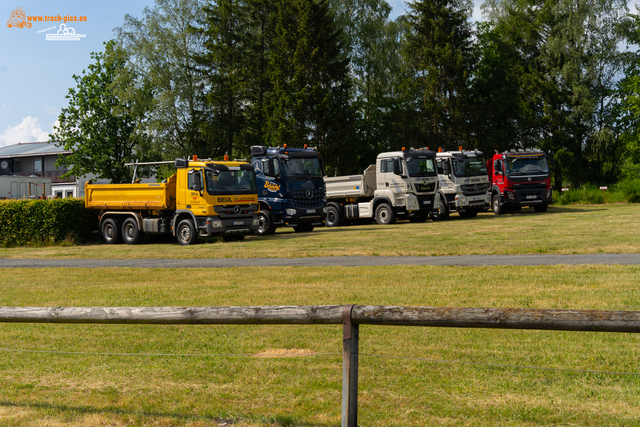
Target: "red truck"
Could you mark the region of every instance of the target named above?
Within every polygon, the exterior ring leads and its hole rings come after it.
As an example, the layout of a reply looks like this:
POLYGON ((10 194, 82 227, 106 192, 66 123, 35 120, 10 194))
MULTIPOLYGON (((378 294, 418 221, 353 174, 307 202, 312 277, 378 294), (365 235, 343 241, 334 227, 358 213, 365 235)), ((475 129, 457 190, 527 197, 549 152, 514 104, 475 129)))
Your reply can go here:
POLYGON ((545 154, 538 150, 520 150, 494 154, 492 158, 486 162, 490 185, 491 206, 495 214, 499 215, 509 210, 518 210, 522 207, 534 207, 536 212, 546 212, 548 205, 552 203, 552 193, 549 169, 545 154))

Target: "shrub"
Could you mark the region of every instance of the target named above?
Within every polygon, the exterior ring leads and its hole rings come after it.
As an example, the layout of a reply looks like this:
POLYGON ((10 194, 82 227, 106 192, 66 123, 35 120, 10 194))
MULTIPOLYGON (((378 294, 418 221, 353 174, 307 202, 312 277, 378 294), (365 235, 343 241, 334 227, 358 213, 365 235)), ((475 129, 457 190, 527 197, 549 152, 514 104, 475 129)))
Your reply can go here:
POLYGON ((619 182, 616 186, 623 194, 626 201, 630 203, 640 203, 640 178, 636 178, 634 179, 627 179, 619 182))
POLYGON ((83 199, 65 199, 41 200, 8 200, 0 202, 0 245, 4 247, 11 246, 42 244, 58 244, 71 241, 78 243, 86 242, 93 236, 93 230, 97 228, 98 220, 96 211, 85 209, 83 199))
POLYGON ((581 188, 568 190, 563 192, 555 198, 554 202, 560 205, 577 204, 581 203, 590 204, 601 204, 605 202, 605 196, 601 190, 593 186, 586 186, 581 188))

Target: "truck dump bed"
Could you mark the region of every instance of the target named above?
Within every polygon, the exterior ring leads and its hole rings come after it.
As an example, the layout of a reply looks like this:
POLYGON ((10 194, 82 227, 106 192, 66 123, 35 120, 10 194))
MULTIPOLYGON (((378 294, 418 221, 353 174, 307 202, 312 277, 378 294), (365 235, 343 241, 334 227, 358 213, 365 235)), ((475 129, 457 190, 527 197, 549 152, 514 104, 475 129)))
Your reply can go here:
POLYGON ((172 175, 165 183, 145 184, 85 184, 85 207, 89 208, 107 210, 120 210, 143 209, 176 210, 176 175, 172 175))
POLYGON ((326 188, 326 199, 353 197, 373 197, 376 187, 376 165, 371 165, 360 175, 353 175, 337 177, 324 177, 326 188))

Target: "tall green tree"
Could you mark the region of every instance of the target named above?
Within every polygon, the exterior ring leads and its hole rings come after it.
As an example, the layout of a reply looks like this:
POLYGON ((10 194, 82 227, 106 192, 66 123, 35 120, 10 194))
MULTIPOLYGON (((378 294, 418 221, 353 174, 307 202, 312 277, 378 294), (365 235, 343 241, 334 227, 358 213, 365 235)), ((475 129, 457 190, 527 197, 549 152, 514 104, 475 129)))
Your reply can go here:
POLYGON ((146 154, 149 148, 147 134, 140 130, 152 96, 152 91, 144 87, 140 88, 137 73, 127 66, 128 58, 126 52, 117 46, 114 41, 109 41, 105 46, 105 53, 94 52, 90 55, 95 61, 82 74, 72 76, 77 84, 76 88, 70 88, 66 98, 70 100, 68 107, 64 108, 59 116, 59 126, 55 127, 50 139, 56 145, 72 152, 69 156, 59 158, 57 164, 69 169, 68 175, 82 176, 93 173, 100 179, 108 179, 113 183, 128 182, 132 177, 132 168, 123 165, 136 159, 146 160, 146 154))
POLYGON ((214 138, 203 130, 211 121, 211 112, 205 99, 206 93, 200 77, 196 72, 196 64, 194 57, 204 52, 204 39, 202 35, 192 31, 202 13, 203 0, 156 0, 154 8, 144 8, 142 19, 125 14, 123 26, 116 29, 119 41, 129 55, 131 64, 147 85, 154 87, 154 96, 153 107, 149 114, 148 129, 154 136, 154 151, 157 157, 171 158, 192 155, 208 156, 221 151, 214 138))
POLYGON ((517 61, 528 65, 520 70, 517 79, 526 92, 522 92, 523 111, 536 120, 523 120, 521 124, 534 127, 541 147, 554 156, 555 164, 554 179, 557 190, 567 181, 578 187, 581 183, 603 179, 602 166, 606 160, 598 152, 604 141, 610 141, 613 106, 617 101, 612 91, 615 85, 615 76, 623 69, 624 55, 619 49, 622 34, 617 30, 626 18, 626 0, 487 0, 484 6, 504 44, 511 47, 511 52, 518 55, 517 61))
POLYGON ((305 144, 317 146, 331 170, 346 171, 353 167, 349 163, 353 145, 345 142, 354 136, 354 114, 349 103, 351 86, 348 69, 348 61, 342 54, 342 32, 336 27, 333 15, 326 0, 280 0, 276 19, 274 43, 269 66, 269 75, 273 86, 266 103, 267 119, 265 140, 271 145, 289 144, 296 147, 305 144))
MULTIPOLYGON (((624 173, 626 178, 640 178, 640 52, 628 52, 628 59, 624 74, 624 78, 619 81, 616 92, 616 97, 622 101, 616 106, 615 114, 618 132, 611 136, 621 143, 624 148, 625 158, 620 160, 620 168, 624 173)), ((626 34, 628 43, 636 46, 640 44, 640 15, 630 15, 626 34)))
POLYGON ((473 32, 470 20, 472 4, 466 0, 418 0, 410 4, 407 19, 409 25, 404 53, 406 61, 412 72, 409 89, 413 97, 421 101, 419 114, 425 138, 424 145, 440 146, 446 149, 453 149, 461 145, 468 145, 473 136, 470 131, 469 116, 470 107, 468 94, 470 78, 474 64, 474 58, 472 46, 473 32))

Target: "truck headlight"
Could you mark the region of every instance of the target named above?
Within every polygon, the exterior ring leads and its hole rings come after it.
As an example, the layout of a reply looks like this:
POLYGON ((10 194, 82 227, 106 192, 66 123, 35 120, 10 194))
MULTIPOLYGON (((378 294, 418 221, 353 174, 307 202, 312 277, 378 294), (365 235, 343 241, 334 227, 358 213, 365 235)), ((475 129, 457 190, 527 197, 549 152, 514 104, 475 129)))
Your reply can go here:
POLYGON ((255 218, 254 220, 253 218, 253 222, 252 225, 254 226, 258 226, 260 224, 260 220, 259 218, 255 218))
POLYGON ((213 220, 211 223, 213 228, 221 228, 222 226, 222 221, 220 220, 213 220))
POLYGON ((290 216, 295 216, 296 214, 296 209, 292 209, 288 208, 286 210, 286 214, 290 216))
POLYGON ((323 207, 323 213, 327 213, 327 208, 325 207, 323 207))

